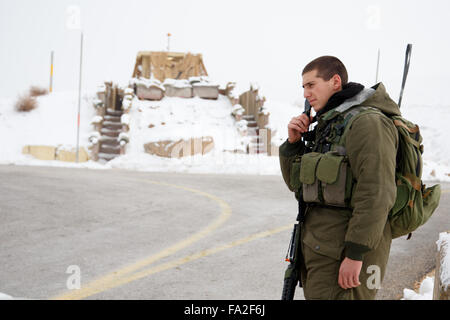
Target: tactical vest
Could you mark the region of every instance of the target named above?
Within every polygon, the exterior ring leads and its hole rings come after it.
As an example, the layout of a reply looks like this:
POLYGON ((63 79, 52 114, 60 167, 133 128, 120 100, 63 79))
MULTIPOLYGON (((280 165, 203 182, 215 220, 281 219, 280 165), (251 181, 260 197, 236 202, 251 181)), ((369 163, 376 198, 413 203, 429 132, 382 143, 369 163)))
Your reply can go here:
POLYGON ((320 118, 315 131, 316 135, 312 151, 303 155, 300 159, 296 159, 292 166, 291 174, 296 176, 290 181, 298 180, 298 185, 301 189, 304 202, 346 208, 353 208, 351 199, 356 182, 353 177, 345 147, 345 138, 353 120, 360 114, 374 113, 383 114, 377 109, 372 107, 358 106, 353 106, 342 112, 339 110, 332 110, 320 118))
MULTIPOLYGON (((291 179, 292 187, 301 191, 305 203, 353 209, 352 196, 356 186, 356 181, 353 177, 345 147, 345 139, 352 122, 360 116, 365 114, 374 113, 385 116, 379 109, 373 107, 347 104, 330 111, 320 118, 317 125, 315 141, 312 151, 294 160, 291 167, 291 179)), ((426 188, 421 179, 422 173, 422 156, 423 150, 422 139, 418 126, 399 116, 390 117, 399 133, 399 149, 397 153, 397 166, 395 175, 397 188, 396 202, 389 213, 392 235, 392 239, 404 235, 409 234, 427 221, 439 204, 440 196, 440 184, 426 188)))

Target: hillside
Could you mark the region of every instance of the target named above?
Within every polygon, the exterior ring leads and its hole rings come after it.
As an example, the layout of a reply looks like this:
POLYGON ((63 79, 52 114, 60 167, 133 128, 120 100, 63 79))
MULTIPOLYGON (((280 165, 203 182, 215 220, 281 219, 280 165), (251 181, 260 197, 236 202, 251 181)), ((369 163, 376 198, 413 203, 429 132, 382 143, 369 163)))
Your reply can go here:
MULTIPOLYGON (((278 156, 238 154, 232 151, 245 152, 245 137, 240 136, 235 119, 231 116, 232 106, 227 97, 220 95, 218 100, 209 100, 196 97, 188 99, 172 97, 166 97, 159 101, 138 100, 135 96, 129 115, 130 141, 126 148, 126 154, 104 164, 92 161, 79 164, 59 161, 43 161, 21 153, 24 145, 43 145, 62 146, 68 148, 76 146, 77 96, 75 92, 56 92, 43 96, 37 97, 38 108, 26 113, 19 113, 14 110, 15 99, 0 99, 0 132, 3 150, 0 156, 0 163, 9 164, 85 167, 99 169, 117 168, 154 171, 198 172, 209 173, 279 174, 278 156), (210 135, 214 140, 214 149, 207 154, 177 159, 163 158, 145 153, 143 144, 154 141, 185 139, 210 135)), ((299 108, 293 105, 276 103, 267 103, 267 107, 271 109, 274 114, 269 125, 274 130, 275 134, 272 140, 274 144, 281 144, 286 138, 285 128, 288 120, 298 112, 299 108)), ((80 146, 87 149, 89 145, 89 137, 93 129, 91 121, 96 115, 93 105, 95 93, 83 94, 81 105, 80 126, 80 146)))

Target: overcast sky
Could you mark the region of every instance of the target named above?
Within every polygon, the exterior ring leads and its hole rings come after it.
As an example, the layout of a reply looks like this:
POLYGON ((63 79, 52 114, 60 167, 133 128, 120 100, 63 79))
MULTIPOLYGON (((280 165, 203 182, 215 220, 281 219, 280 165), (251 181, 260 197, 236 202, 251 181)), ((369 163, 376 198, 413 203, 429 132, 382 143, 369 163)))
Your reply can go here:
POLYGON ((310 1, 186 0, 108 1, 98 0, 80 1, 72 0, 12 1, 0 0, 0 97, 15 96, 33 85, 48 86, 50 69, 50 51, 55 50, 54 91, 78 90, 80 31, 71 29, 77 25, 77 11, 80 15, 79 21, 84 34, 83 91, 93 90, 105 80, 127 83, 131 76, 137 52, 142 50, 161 51, 167 49, 167 32, 172 33, 170 51, 202 53, 210 78, 220 83, 234 80, 243 86, 252 81, 258 82, 264 95, 269 99, 291 102, 302 97, 301 70, 310 60, 322 55, 333 55, 339 57, 347 67, 350 80, 371 86, 375 84, 377 49, 381 50, 379 78, 386 86, 393 99, 398 100, 403 69, 406 44, 413 43, 411 66, 402 104, 447 104, 446 96, 450 83, 447 75, 450 68, 449 14, 450 1, 310 1))

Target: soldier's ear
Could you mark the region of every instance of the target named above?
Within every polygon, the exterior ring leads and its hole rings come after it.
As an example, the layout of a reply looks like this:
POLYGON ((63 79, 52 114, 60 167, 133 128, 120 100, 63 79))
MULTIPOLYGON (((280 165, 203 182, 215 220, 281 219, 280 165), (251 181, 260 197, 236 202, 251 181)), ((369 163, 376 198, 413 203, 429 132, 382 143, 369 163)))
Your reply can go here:
POLYGON ((341 77, 337 74, 336 74, 332 77, 332 81, 333 89, 337 91, 338 91, 342 89, 342 81, 341 77))

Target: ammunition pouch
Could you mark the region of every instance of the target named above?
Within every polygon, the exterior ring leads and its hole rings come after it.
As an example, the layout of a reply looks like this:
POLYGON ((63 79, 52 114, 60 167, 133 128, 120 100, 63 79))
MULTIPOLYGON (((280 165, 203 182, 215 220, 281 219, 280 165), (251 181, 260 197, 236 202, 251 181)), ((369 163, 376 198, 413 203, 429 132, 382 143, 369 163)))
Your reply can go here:
POLYGON ((293 161, 291 169, 291 186, 296 187, 300 187, 303 195, 303 199, 305 203, 315 203, 329 206, 344 207, 346 208, 351 207, 351 200, 352 190, 354 186, 353 179, 347 156, 341 155, 335 151, 331 151, 326 153, 311 152, 303 155, 299 161, 293 161))

